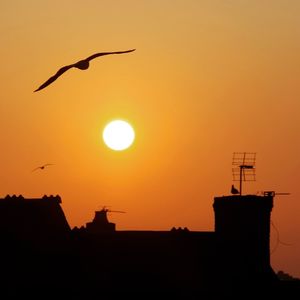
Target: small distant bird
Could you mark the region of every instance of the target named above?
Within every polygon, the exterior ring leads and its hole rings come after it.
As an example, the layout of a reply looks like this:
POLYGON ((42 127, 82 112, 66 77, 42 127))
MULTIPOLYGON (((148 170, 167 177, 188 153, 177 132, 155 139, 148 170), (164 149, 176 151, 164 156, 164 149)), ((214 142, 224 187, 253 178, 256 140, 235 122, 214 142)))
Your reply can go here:
POLYGON ((33 92, 36 92, 46 87, 53 82, 60 76, 69 69, 74 67, 81 70, 85 70, 89 68, 89 63, 91 60, 100 56, 115 54, 120 54, 127 53, 135 51, 135 49, 131 49, 131 50, 122 51, 108 52, 102 52, 94 54, 90 56, 85 59, 79 61, 73 64, 65 66, 59 69, 55 75, 51 77, 37 89, 33 92))
POLYGON ((231 193, 234 194, 239 194, 238 188, 237 190, 234 186, 233 184, 231 188, 231 193))
POLYGON ((48 163, 41 166, 37 167, 36 168, 32 170, 32 172, 35 171, 39 169, 44 170, 45 168, 46 167, 54 164, 50 164, 48 163))

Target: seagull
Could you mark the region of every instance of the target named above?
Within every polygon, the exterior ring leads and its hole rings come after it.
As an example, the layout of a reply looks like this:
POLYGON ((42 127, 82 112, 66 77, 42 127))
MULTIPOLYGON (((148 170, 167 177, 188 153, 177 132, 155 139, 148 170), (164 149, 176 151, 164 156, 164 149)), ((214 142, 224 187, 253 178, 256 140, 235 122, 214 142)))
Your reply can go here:
POLYGON ((238 192, 238 189, 235 188, 233 184, 231 188, 231 193, 234 194, 240 194, 239 190, 238 192))
POLYGON ((115 54, 120 54, 127 53, 135 51, 135 49, 131 49, 131 50, 122 51, 108 52, 102 52, 94 54, 90 56, 85 59, 79 61, 73 64, 65 66, 59 69, 56 74, 51 77, 44 83, 38 88, 33 92, 36 92, 43 89, 53 82, 60 76, 68 70, 74 67, 81 70, 85 70, 89 68, 89 63, 91 60, 96 58, 100 56, 115 54))
POLYGON ((44 170, 46 166, 52 165, 54 164, 50 164, 49 163, 45 164, 36 168, 32 170, 32 172, 38 170, 39 169, 44 170))

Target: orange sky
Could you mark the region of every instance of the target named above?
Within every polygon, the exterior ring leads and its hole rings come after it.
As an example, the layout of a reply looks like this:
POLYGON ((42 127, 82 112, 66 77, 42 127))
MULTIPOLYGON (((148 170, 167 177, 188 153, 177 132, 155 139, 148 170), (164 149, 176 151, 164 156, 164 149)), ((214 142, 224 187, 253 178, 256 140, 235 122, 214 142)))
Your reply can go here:
MULTIPOLYGON (((229 194, 232 182, 231 161, 233 152, 257 152, 257 181, 244 183, 245 194, 266 190, 290 192, 291 196, 276 196, 272 219, 280 233, 280 240, 291 245, 285 246, 280 244, 272 255, 272 264, 275 270, 283 270, 300 278, 300 204, 299 200, 300 186, 300 141, 299 137, 300 79, 300 2, 296 0, 235 0, 192 0, 112 1, 86 0, 16 1, 2 0, 0 4, 1 116, 0 120, 1 140, 1 198, 8 194, 22 194, 26 197, 39 197, 45 194, 59 194, 62 198, 62 207, 71 226, 80 226, 93 219, 94 211, 106 204, 116 210, 124 210, 127 214, 111 214, 110 219, 117 224, 118 230, 133 229, 168 230, 174 226, 185 226, 192 230, 214 230, 213 197, 229 194), (128 151, 114 153, 103 144, 101 136, 105 124, 115 118, 126 119, 135 127, 136 141, 128 151), (94 59, 88 71, 71 69, 44 90, 34 93, 35 89, 64 65, 73 63, 96 52, 125 50, 137 48, 133 53, 94 59), (30 172, 34 168, 45 163, 55 164, 40 172, 30 172)), ((276 234, 272 229, 271 246, 275 246, 276 234)))

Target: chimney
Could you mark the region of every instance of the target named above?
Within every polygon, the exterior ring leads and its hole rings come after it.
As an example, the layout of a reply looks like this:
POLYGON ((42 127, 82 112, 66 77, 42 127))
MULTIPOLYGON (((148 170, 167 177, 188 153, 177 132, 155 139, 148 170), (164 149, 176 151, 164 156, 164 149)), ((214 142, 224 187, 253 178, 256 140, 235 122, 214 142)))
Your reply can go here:
POLYGON ((215 232, 218 239, 226 248, 231 257, 231 258, 242 257, 247 264, 259 268, 263 267, 270 268, 270 220, 273 203, 273 194, 268 194, 264 196, 250 195, 239 196, 241 195, 217 197, 214 198, 215 225, 215 232))

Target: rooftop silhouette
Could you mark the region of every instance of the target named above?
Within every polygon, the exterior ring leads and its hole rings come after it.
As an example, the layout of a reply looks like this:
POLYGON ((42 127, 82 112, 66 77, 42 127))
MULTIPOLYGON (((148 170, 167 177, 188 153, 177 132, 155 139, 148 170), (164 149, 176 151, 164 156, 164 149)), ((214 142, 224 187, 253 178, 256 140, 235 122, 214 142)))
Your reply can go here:
POLYGON ((181 227, 170 227, 170 231, 117 231, 114 223, 109 222, 107 214, 111 210, 104 208, 95 212, 94 219, 85 226, 71 229, 61 207, 61 198, 57 196, 46 196, 35 199, 26 199, 22 196, 7 196, 0 200, 0 234, 2 241, 0 252, 3 262, 1 276, 2 288, 1 295, 40 297, 42 291, 52 297, 65 295, 82 299, 88 299, 97 296, 101 299, 118 299, 126 297, 137 299, 218 299, 230 297, 234 299, 251 299, 259 294, 266 298, 284 294, 285 298, 293 292, 299 290, 300 286, 296 280, 291 286, 287 280, 279 280, 270 263, 270 218, 273 205, 274 194, 267 194, 262 196, 252 195, 241 195, 215 197, 213 204, 215 215, 215 230, 211 232, 192 231, 181 227))

